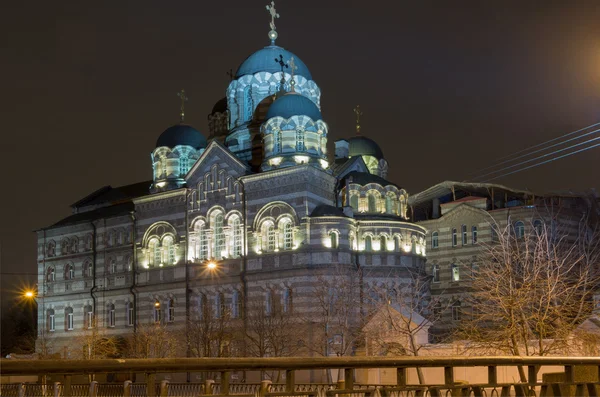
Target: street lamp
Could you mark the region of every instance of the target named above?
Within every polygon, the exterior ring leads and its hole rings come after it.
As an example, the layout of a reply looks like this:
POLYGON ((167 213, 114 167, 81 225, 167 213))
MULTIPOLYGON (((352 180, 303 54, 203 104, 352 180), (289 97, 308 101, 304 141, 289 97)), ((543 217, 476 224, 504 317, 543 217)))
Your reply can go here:
POLYGON ((34 298, 35 295, 33 291, 29 290, 27 290, 26 292, 25 290, 24 297, 29 299, 34 298))
POLYGON ((208 269, 212 271, 216 269, 217 268, 217 264, 215 262, 211 261, 209 262, 208 262, 206 266, 207 268, 208 269))

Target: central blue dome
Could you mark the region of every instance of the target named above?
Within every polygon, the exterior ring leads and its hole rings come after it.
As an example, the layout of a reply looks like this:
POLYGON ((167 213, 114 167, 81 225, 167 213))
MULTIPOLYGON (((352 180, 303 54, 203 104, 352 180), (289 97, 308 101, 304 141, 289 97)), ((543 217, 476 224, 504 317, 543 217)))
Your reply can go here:
POLYGON ((291 118, 293 116, 297 116, 304 115, 310 117, 313 121, 322 120, 322 116, 320 111, 313 101, 303 95, 296 93, 287 93, 274 101, 269 108, 266 117, 267 120, 278 116, 287 119, 291 118))
POLYGON ((166 147, 173 148, 181 145, 190 146, 197 150, 201 148, 205 148, 207 145, 207 140, 197 129, 185 124, 180 124, 169 127, 159 137, 156 144, 156 147, 166 147))
MULTIPOLYGON (((294 75, 299 75, 304 77, 308 80, 312 80, 312 77, 306 65, 294 54, 276 45, 270 45, 250 55, 239 67, 236 73, 236 79, 245 75, 252 75, 259 72, 268 72, 272 73, 281 72, 281 67, 276 61, 282 54, 284 62, 288 62, 291 57, 293 57, 297 68, 294 75)), ((289 68, 284 69, 290 73, 289 68)))

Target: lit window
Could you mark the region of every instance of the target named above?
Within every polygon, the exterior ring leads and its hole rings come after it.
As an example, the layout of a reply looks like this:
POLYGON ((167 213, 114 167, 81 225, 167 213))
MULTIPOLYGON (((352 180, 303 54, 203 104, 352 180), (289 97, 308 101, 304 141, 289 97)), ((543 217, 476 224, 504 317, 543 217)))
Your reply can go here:
POLYGON ((352 194, 350 198, 350 205, 353 209, 354 211, 358 211, 359 207, 359 196, 355 194, 352 194))
POLYGON ((336 232, 335 231, 331 231, 333 232, 330 232, 330 242, 331 248, 338 248, 338 236, 336 232))
POLYGON ((438 233, 437 231, 432 233, 432 248, 434 249, 439 247, 439 240, 438 233))
POLYGON ((365 251, 372 251, 372 238, 370 235, 366 235, 368 236, 365 236, 365 251))
POLYGON ((283 243, 284 241, 283 249, 288 250, 292 249, 293 245, 293 232, 292 225, 291 221, 288 220, 283 223, 283 243))
POLYGON ((179 160, 179 164, 180 168, 179 172, 182 177, 186 175, 189 169, 189 163, 188 158, 186 155, 182 155, 179 160))
POLYGON ((163 240, 163 249, 167 258, 167 263, 170 264, 174 264, 175 262, 175 248, 173 242, 173 238, 170 236, 165 236, 163 240))
POLYGON ((208 256, 208 251, 207 236, 204 222, 198 222, 195 226, 196 235, 195 246, 195 257, 198 259, 206 259, 208 256))
POLYGON ((263 226, 263 238, 264 246, 263 248, 267 251, 274 251, 276 246, 276 236, 274 227, 272 223, 270 222, 266 222, 263 226))
POLYGON ((370 194, 368 194, 368 212, 372 213, 376 213, 377 211, 377 200, 376 196, 372 193, 370 194))
POLYGON ((440 268, 438 264, 434 264, 432 267, 432 270, 433 282, 439 282, 440 280, 440 268))
POLYGON ((213 228, 215 245, 214 246, 215 251, 212 256, 216 258, 223 258, 223 252, 225 249, 225 235, 223 229, 223 215, 219 212, 214 218, 214 223, 213 228))
POLYGON ((108 327, 115 327, 115 308, 114 304, 109 304, 107 308, 108 327))
POLYGON ((231 221, 231 226, 233 230, 233 253, 232 251, 233 257, 237 257, 241 256, 242 248, 242 229, 240 219, 238 216, 234 216, 231 221))
POLYGON ((386 251, 387 249, 387 239, 385 235, 381 235, 383 236, 380 236, 380 251, 386 251))
POLYGON ((476 244, 478 240, 478 235, 477 226, 472 226, 472 244, 476 244))
POLYGON ((461 227, 462 241, 462 245, 466 245, 467 243, 467 227, 466 225, 462 225, 461 227))
POLYGON ((149 264, 153 266, 158 266, 161 262, 161 253, 159 244, 158 239, 154 238, 149 241, 148 247, 149 263, 149 264))
POLYGON ((452 264, 451 267, 452 281, 456 282, 459 281, 460 281, 460 277, 459 266, 456 264, 452 264))
POLYGON ((457 246, 457 230, 458 229, 454 228, 452 230, 452 244, 453 246, 457 246))

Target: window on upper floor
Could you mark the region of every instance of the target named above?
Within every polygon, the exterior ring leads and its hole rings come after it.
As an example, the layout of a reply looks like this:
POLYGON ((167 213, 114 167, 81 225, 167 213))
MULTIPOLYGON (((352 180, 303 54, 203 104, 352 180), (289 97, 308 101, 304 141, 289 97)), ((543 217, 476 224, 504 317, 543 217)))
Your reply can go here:
POLYGON ((452 246, 455 247, 457 246, 457 230, 458 229, 454 228, 452 230, 452 246))
POLYGON ((176 263, 175 252, 174 242, 172 237, 170 236, 165 236, 162 243, 163 247, 164 254, 166 258, 166 263, 169 264, 174 264, 176 263))
POLYGON ((90 305, 86 305, 84 308, 84 328, 90 329, 94 327, 94 316, 93 307, 90 305))
POLYGON ((438 248, 439 246, 439 236, 437 230, 436 232, 432 232, 432 239, 431 237, 432 245, 432 249, 438 248))
POLYGON ((162 262, 161 252, 161 248, 159 244, 159 240, 156 238, 152 238, 148 244, 148 261, 149 265, 154 266, 159 266, 162 262))
POLYGON ((231 317, 234 318, 239 318, 240 316, 241 302, 240 295, 239 291, 235 290, 234 290, 232 294, 231 311, 231 317))
POLYGON ((467 226, 465 225, 461 225, 462 244, 463 245, 467 245, 467 226))
POLYGON ((214 246, 214 252, 213 257, 219 259, 226 256, 225 247, 225 236, 223 228, 223 213, 217 213, 213 219, 214 246))
POLYGON ((70 250, 70 243, 69 239, 66 238, 62 240, 61 245, 61 255, 68 255, 70 250))
POLYGON ((472 226, 472 244, 476 244, 478 240, 478 235, 477 226, 472 226))
POLYGON ((376 213, 377 211, 377 198, 375 194, 374 193, 370 193, 367 195, 368 201, 368 212, 371 213, 376 213))
POLYGON ((460 272, 458 264, 453 263, 452 265, 451 263, 451 273, 452 281, 455 282, 460 281, 460 272))
POLYGON ((154 303, 153 308, 153 321, 158 324, 162 322, 162 312, 161 305, 160 301, 156 300, 154 303))
POLYGON ((54 267, 51 266, 47 268, 46 275, 46 281, 51 282, 55 281, 55 271, 54 267))
POLYGON ((171 323, 175 321, 175 302, 173 298, 170 298, 167 303, 167 322, 171 323))
POLYGON ((229 223, 231 227, 233 240, 232 243, 232 256, 235 258, 240 257, 242 253, 242 240, 243 234, 241 222, 239 216, 235 215, 230 218, 229 223))
POLYGON ((356 194, 352 194, 350 197, 350 206, 352 207, 353 211, 356 211, 356 213, 359 209, 359 196, 356 194))
POLYGON ((286 217, 280 220, 278 226, 280 230, 281 246, 285 250, 291 250, 293 247, 293 224, 290 218, 286 217))
POLYGON ((273 312, 273 291, 269 290, 268 289, 265 293, 265 315, 269 316, 274 313, 273 312))
POLYGON ((78 249, 79 241, 77 237, 75 237, 70 240, 70 252, 73 253, 77 253, 78 251, 78 249))
POLYGON ((47 257, 54 257, 56 254, 56 243, 53 241, 52 241, 47 244, 47 253, 46 251, 47 257))
POLYGON ((372 251, 372 237, 369 235, 368 235, 364 237, 365 243, 365 251, 369 251, 368 252, 372 251))
POLYGON ((110 303, 107 307, 107 326, 110 327, 115 327, 116 321, 115 309, 115 305, 110 303))
POLYGON ((336 231, 331 231, 329 234, 331 248, 337 249, 338 247, 338 235, 336 231))
POLYGON ((74 329, 74 317, 73 310, 71 307, 67 307, 66 309, 65 307, 65 330, 69 331, 74 329))
POLYGON ((66 280, 70 280, 74 279, 75 275, 75 272, 73 264, 67 264, 65 267, 65 272, 64 277, 66 280))
POLYGON ((381 235, 380 238, 380 251, 384 252, 387 251, 387 238, 385 235, 381 235))
POLYGON ((285 288, 282 293, 282 308, 284 313, 291 313, 292 311, 292 292, 291 288, 285 288))

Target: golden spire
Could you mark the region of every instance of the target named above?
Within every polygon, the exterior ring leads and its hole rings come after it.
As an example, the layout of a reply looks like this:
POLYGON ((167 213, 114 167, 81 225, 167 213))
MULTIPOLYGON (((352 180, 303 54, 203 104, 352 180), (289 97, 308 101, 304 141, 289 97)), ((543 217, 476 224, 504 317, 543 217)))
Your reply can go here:
POLYGON ((183 88, 178 94, 177 92, 177 96, 181 98, 181 106, 180 111, 181 109, 180 118, 181 118, 180 122, 183 123, 185 114, 184 109, 185 103, 188 99, 189 98, 185 95, 185 91, 183 88))
POLYGON ((275 19, 280 17, 275 8, 275 2, 273 1, 272 0, 270 5, 266 5, 266 8, 269 12, 271 16, 270 29, 272 30, 270 30, 268 35, 271 40, 271 45, 275 45, 275 40, 277 39, 278 35, 276 31, 275 20, 275 19))
POLYGON ((354 109, 354 111, 356 115, 356 131, 357 135, 360 135, 361 126, 360 125, 360 116, 364 115, 363 114, 363 113, 360 109, 360 105, 356 105, 356 106, 354 109))
POLYGON ((291 57, 289 61, 288 62, 289 67, 291 70, 291 81, 290 79, 291 92, 295 92, 295 84, 296 84, 294 79, 295 75, 294 71, 298 68, 296 64, 295 63, 294 57, 291 57))

